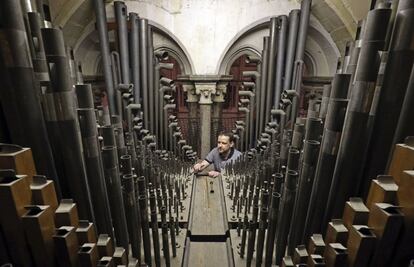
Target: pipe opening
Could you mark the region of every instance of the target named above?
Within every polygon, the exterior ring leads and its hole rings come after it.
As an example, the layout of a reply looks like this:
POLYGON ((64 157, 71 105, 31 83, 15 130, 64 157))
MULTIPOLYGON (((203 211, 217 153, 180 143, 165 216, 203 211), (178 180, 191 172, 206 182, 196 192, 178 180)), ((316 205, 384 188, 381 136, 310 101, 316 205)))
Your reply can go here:
POLYGON ((387 213, 394 214, 398 214, 398 208, 394 207, 388 207, 384 209, 387 213))
POLYGON ((57 229, 56 234, 57 235, 59 236, 63 236, 67 234, 68 233, 70 232, 66 229, 57 229))
POLYGON ((366 236, 372 236, 373 234, 370 229, 366 227, 363 227, 358 230, 361 234, 362 234, 366 236))
POLYGON ((81 247, 80 252, 87 253, 91 251, 92 250, 92 246, 86 245, 85 245, 81 247))
POLYGON ((36 206, 32 206, 26 215, 30 216, 34 216, 39 214, 42 210, 40 207, 36 206))
POLYGON ((6 177, 0 177, 0 184, 8 184, 13 182, 19 179, 16 177, 8 176, 6 177))

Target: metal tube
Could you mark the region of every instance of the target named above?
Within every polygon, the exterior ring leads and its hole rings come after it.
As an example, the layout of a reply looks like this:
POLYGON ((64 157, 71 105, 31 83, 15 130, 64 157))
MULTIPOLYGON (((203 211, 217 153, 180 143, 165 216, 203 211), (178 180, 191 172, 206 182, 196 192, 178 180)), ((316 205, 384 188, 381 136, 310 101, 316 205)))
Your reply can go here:
MULTIPOLYGON (((409 83, 408 84, 406 94, 404 98, 404 102, 402 106, 401 112, 396 129, 393 142, 393 146, 398 143, 403 143, 405 138, 409 136, 414 136, 414 124, 411 122, 412 118, 412 114, 414 114, 414 105, 412 105, 414 98, 414 67, 412 70, 409 83)), ((387 168, 388 169, 392 158, 392 154, 390 154, 389 157, 387 168)))
POLYGON ((320 141, 322 136, 322 131, 323 123, 321 119, 317 118, 307 118, 306 125, 305 140, 313 140, 320 141))
POLYGON ((278 40, 276 70, 275 85, 273 105, 274 108, 277 109, 279 108, 279 104, 282 91, 283 81, 282 83, 282 78, 285 68, 286 41, 287 35, 288 19, 286 15, 282 15, 277 17, 278 25, 278 40))
POLYGON ((32 57, 33 67, 35 74, 35 78, 40 82, 41 86, 50 81, 44 49, 43 40, 41 35, 42 21, 40 14, 36 12, 28 12, 28 22, 29 22, 31 38, 30 37, 29 42, 31 42, 34 49, 34 53, 32 57))
POLYGON ((263 254, 264 247, 265 235, 268 213, 269 212, 268 205, 269 192, 266 190, 262 192, 262 197, 260 213, 260 217, 258 230, 258 234, 256 250, 256 266, 258 267, 262 266, 263 254))
POLYGON ((379 174, 385 173, 389 154, 394 150, 393 139, 403 104, 407 89, 414 60, 414 48, 412 44, 414 41, 414 4, 412 1, 400 0, 395 20, 395 25, 387 61, 383 78, 383 83, 379 93, 379 97, 376 112, 374 112, 374 116, 370 115, 370 120, 373 121, 373 125, 372 134, 369 147, 367 160, 362 178, 367 179, 365 189, 368 189, 368 182, 379 174))
POLYGON ((249 223, 248 242, 247 248, 246 263, 246 267, 250 267, 251 265, 252 260, 254 251, 254 246, 256 234, 256 223, 254 220, 250 220, 249 223))
MULTIPOLYGON (((40 90, 36 82, 28 47, 20 3, 19 1, 9 1, 1 1, 0 32, 3 37, 0 46, 0 73, 3 83, 2 90, 0 90, 2 107, 8 127, 12 142, 32 149, 34 161, 38 172, 45 175, 54 181, 57 195, 60 200, 61 194, 60 181, 62 178, 58 176, 48 134, 46 130, 45 120, 42 115, 42 111, 38 94, 40 90)), ((47 73, 47 69, 43 67, 41 71, 47 73)), ((43 54, 42 62, 45 63, 43 54)), ((35 33, 38 37, 39 32, 35 33)), ((39 50, 39 58, 41 53, 39 50)))
POLYGON ((116 109, 115 100, 115 91, 113 85, 113 81, 110 56, 109 41, 106 17, 106 12, 104 2, 101 0, 93 0, 94 7, 96 20, 97 29, 98 31, 102 62, 103 69, 109 106, 109 110, 111 114, 115 114, 114 113, 116 109))
POLYGON ((354 81, 355 72, 357 67, 359 57, 363 38, 364 32, 365 23, 361 20, 358 24, 356 33, 355 42, 354 46, 351 53, 350 58, 348 65, 347 65, 344 73, 349 74, 351 74, 350 87, 347 98, 350 98, 353 85, 354 81))
POLYGON ((119 85, 122 84, 121 81, 120 59, 119 53, 115 51, 111 51, 111 60, 112 64, 111 68, 113 77, 113 87, 115 88, 114 97, 114 101, 115 109, 112 113, 112 115, 122 116, 123 116, 122 100, 122 94, 120 90, 119 89, 119 85))
POLYGON ((270 111, 272 107, 272 101, 275 96, 276 98, 275 84, 275 80, 276 58, 277 42, 279 41, 277 32, 278 28, 278 17, 273 17, 270 19, 269 40, 268 65, 267 79, 266 86, 267 90, 266 99, 265 119, 265 123, 269 122, 270 115, 270 111))
POLYGON ((317 163, 314 181, 308 209, 304 232, 304 240, 308 240, 312 233, 321 233, 326 230, 327 222, 323 221, 323 213, 325 209, 335 165, 339 146, 339 141, 341 137, 348 103, 347 95, 351 78, 351 74, 336 74, 333 79, 331 96, 329 101, 327 113, 321 145, 319 158, 317 163))
POLYGON ((323 93, 322 100, 320 108, 319 117, 322 121, 326 121, 325 120, 327 113, 329 101, 330 96, 331 92, 331 86, 330 84, 328 85, 324 85, 323 89, 323 93))
POLYGON ((122 1, 114 1, 115 18, 117 27, 117 36, 120 59, 122 83, 126 84, 130 84, 130 77, 129 56, 130 58, 129 51, 128 36, 127 19, 128 13, 126 4, 122 1))
POLYGON ((140 96, 141 89, 140 78, 141 80, 140 71, 140 49, 139 22, 139 17, 137 13, 129 12, 129 18, 131 25, 130 41, 131 63, 132 84, 134 85, 134 92, 133 90, 134 100, 135 104, 141 104, 140 100, 141 94, 140 96))
MULTIPOLYGON (((244 253, 246 244, 247 232, 249 227, 248 226, 248 221, 247 208, 245 214, 244 217, 243 224, 243 228, 242 235, 240 246, 240 250, 239 254, 242 259, 244 257, 244 253)), ((246 204, 246 209, 247 207, 247 205, 246 204)))
POLYGON ((300 123, 295 123, 294 129, 292 137, 292 142, 291 147, 301 150, 303 145, 304 136, 305 130, 305 125, 300 123))
POLYGON ((160 249, 158 225, 156 206, 155 194, 154 193, 150 191, 150 195, 149 197, 150 203, 151 221, 152 237, 153 243, 154 257, 156 267, 161 266, 160 249))
MULTIPOLYGON (((277 190, 273 190, 272 195, 272 197, 270 207, 268 225, 268 231, 266 236, 265 251, 266 251, 265 258, 265 267, 270 267, 271 265, 273 254, 274 245, 276 236, 276 231, 278 220, 277 222, 278 209, 281 196, 281 195, 277 190)), ((276 180, 275 183, 276 185, 276 180)))
POLYGON ((298 176, 298 171, 288 170, 286 175, 282 197, 280 204, 280 209, 278 215, 278 223, 276 233, 277 238, 276 241, 275 254, 276 252, 276 264, 280 266, 283 256, 284 258, 287 241, 288 233, 292 217, 294 202, 296 195, 297 184, 298 176))
POLYGON ((256 139, 258 139, 258 137, 263 130, 264 130, 264 126, 267 122, 265 121, 266 111, 266 98, 268 97, 267 92, 267 80, 269 61, 269 36, 264 36, 263 39, 262 61, 261 68, 261 74, 260 89, 259 108, 259 116, 258 118, 259 124, 258 126, 256 139))
MULTIPOLYGON (((94 213, 96 218, 96 222, 97 232, 107 234, 114 240, 114 235, 112 225, 112 221, 109 202, 107 192, 100 153, 95 113, 93 108, 81 106, 77 111, 80 128, 83 147, 88 184, 91 191, 91 198, 94 209, 94 213)), ((91 96, 92 93, 90 85, 86 85, 87 88, 91 96)), ((79 90, 79 85, 77 85, 75 89, 79 90)))
POLYGON ((341 217, 345 202, 349 197, 354 195, 360 184, 359 178, 362 170, 362 166, 366 152, 368 139, 367 123, 371 107, 380 60, 378 50, 383 48, 387 25, 391 11, 389 8, 379 8, 369 12, 368 16, 365 35, 361 49, 361 56, 358 62, 358 67, 355 76, 355 81, 344 124, 344 130, 339 149, 326 210, 324 215, 326 221, 333 217, 341 217), (351 177, 356 180, 353 182, 348 182, 351 177))
MULTIPOLYGON (((108 195, 113 222, 115 234, 116 239, 115 239, 117 246, 122 246, 127 252, 129 249, 129 241, 128 237, 126 217, 123 202, 121 185, 118 166, 118 158, 115 146, 104 146, 102 149, 102 159, 104 171, 105 176, 106 186, 108 190, 108 195)), ((113 136, 113 129, 110 125, 105 131, 112 132, 113 136)))
POLYGON ((133 174, 122 174, 122 184, 123 198, 128 231, 132 250, 132 255, 136 258, 138 258, 140 253, 139 247, 140 240, 140 236, 138 231, 140 231, 139 227, 136 203, 134 185, 133 174))
POLYGON ((139 204, 140 210, 141 223, 142 231, 142 236, 144 249, 144 253, 145 263, 150 266, 151 264, 151 247, 149 230, 148 209, 148 208, 145 185, 145 177, 142 176, 138 178, 138 179, 140 195, 138 197, 139 204))
POLYGON ((147 42, 148 40, 147 51, 147 56, 148 82, 148 102, 149 122, 149 126, 146 126, 147 130, 148 128, 152 134, 155 132, 154 109, 154 57, 153 38, 152 27, 149 25, 147 29, 148 31, 147 37, 148 36, 147 42))
POLYGON ((61 166, 59 176, 65 180, 73 197, 78 205, 79 214, 81 219, 87 219, 94 222, 94 217, 89 188, 83 159, 81 142, 79 136, 79 125, 77 125, 76 117, 74 108, 75 106, 71 80, 69 73, 69 68, 64 45, 63 35, 60 29, 43 28, 42 31, 45 47, 45 52, 48 64, 51 83, 46 94, 47 112, 46 119, 57 135, 59 140, 55 140, 53 147, 55 155, 59 165, 61 166))
POLYGON ((140 75, 141 81, 140 85, 142 90, 142 95, 143 99, 142 100, 144 120, 144 128, 148 129, 149 123, 149 113, 148 100, 149 102, 148 93, 148 88, 149 84, 148 79, 148 54, 147 50, 148 42, 148 20, 140 18, 140 28, 139 26, 140 42, 139 44, 140 48, 139 50, 140 54, 140 75))
POLYGON ((308 207, 309 199, 311 194, 312 188, 319 151, 320 146, 320 142, 313 140, 306 140, 305 142, 303 154, 303 161, 299 180, 297 197, 295 202, 292 221, 290 228, 288 246, 288 255, 293 255, 293 252, 297 245, 299 245, 306 241, 302 239, 308 207))
MULTIPOLYGON (((295 57, 295 61, 303 61, 304 56, 307 33, 310 15, 310 12, 312 0, 302 0, 301 3, 300 17, 300 21, 298 31, 298 35, 297 39, 295 57)), ((297 74, 298 75, 302 75, 302 72, 297 74)))
POLYGON ((284 75, 285 80, 284 78, 283 88, 284 90, 288 90, 292 89, 291 84, 292 83, 293 65, 295 57, 296 39, 297 39, 299 23, 299 17, 300 11, 299 9, 295 9, 290 11, 289 16, 289 23, 288 38, 286 56, 286 65, 284 75))

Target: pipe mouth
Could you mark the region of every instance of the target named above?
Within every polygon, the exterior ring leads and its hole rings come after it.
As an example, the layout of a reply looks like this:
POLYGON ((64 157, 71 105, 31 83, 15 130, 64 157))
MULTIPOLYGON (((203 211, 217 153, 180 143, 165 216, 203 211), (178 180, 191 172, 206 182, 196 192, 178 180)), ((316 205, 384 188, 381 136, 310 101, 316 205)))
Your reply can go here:
POLYGON ((335 252, 339 253, 337 254, 342 254, 346 252, 346 249, 338 248, 334 248, 335 252))
POLYGON ((25 215, 28 216, 35 216, 42 212, 42 209, 38 206, 33 206, 29 207, 29 210, 27 214, 25 215))
POLYGON ((18 180, 20 178, 16 177, 9 176, 5 177, 0 177, 0 184, 9 184, 13 182, 18 180))
POLYGON ((87 245, 83 245, 80 249, 80 252, 87 253, 91 251, 92 250, 92 246, 87 245))
POLYGON ((366 236, 373 236, 373 234, 370 229, 371 228, 363 227, 361 228, 357 231, 366 236))
POLYGON ((1 143, 0 146, 0 153, 15 153, 22 150, 23 148, 17 145, 11 144, 7 144, 1 143))
POLYGON ((312 145, 320 145, 320 142, 315 140, 306 140, 305 143, 312 145))
POLYGON ((70 232, 66 229, 57 229, 56 234, 56 235, 61 236, 63 236, 69 233, 70 232))
POLYGON ((388 207, 384 209, 387 213, 394 214, 398 214, 399 212, 398 208, 396 207, 391 206, 389 207, 388 207))

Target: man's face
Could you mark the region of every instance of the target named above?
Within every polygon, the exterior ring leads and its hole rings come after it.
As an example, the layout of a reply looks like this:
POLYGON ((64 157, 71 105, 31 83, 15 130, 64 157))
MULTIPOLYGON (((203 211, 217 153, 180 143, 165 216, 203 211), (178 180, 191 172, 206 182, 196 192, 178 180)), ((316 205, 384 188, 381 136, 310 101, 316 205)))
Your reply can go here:
POLYGON ((228 136, 220 135, 219 137, 218 135, 218 140, 217 147, 220 154, 225 154, 229 152, 231 147, 233 147, 233 142, 230 142, 230 141, 228 136))

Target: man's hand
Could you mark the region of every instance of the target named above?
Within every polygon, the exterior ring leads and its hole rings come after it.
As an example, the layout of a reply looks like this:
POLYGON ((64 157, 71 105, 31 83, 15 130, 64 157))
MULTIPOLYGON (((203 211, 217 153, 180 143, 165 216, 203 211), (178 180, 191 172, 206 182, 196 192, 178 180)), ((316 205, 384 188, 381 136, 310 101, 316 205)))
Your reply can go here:
POLYGON ((209 176, 214 178, 220 175, 220 172, 216 171, 209 171, 208 174, 209 176))
POLYGON ((193 167, 194 173, 196 173, 202 170, 203 165, 201 164, 203 163, 196 163, 193 167))

